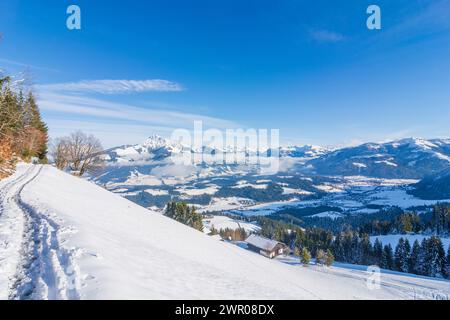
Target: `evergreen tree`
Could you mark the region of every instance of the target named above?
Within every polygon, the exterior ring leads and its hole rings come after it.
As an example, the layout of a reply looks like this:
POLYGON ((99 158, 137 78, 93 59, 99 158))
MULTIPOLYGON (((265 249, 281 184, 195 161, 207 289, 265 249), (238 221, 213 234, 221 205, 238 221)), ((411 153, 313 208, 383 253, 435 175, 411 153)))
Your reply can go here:
POLYGON ((219 231, 213 226, 215 225, 213 225, 210 230, 210 231, 209 235, 211 236, 220 234, 219 233, 219 231))
POLYGON ((40 137, 41 141, 37 147, 34 155, 38 157, 39 159, 44 160, 46 156, 47 152, 48 134, 48 130, 47 125, 43 121, 39 109, 37 105, 34 97, 32 93, 30 92, 25 102, 25 110, 28 115, 28 119, 26 119, 30 122, 25 124, 40 133, 40 137))
POLYGON ((381 241, 377 238, 376 237, 373 248, 373 254, 375 262, 377 265, 381 266, 381 262, 383 250, 383 247, 381 241))
MULTIPOLYGON (((395 252, 395 270, 403 272, 408 272, 409 270, 409 263, 408 265, 409 259, 409 255, 410 253, 405 241, 403 238, 400 238, 397 246, 395 252)), ((409 246, 409 241, 408 244, 409 246)))
POLYGON ((421 241, 419 253, 416 265, 417 274, 422 275, 428 275, 429 270, 428 269, 428 240, 425 238, 421 241))
POLYGON ((316 263, 319 265, 324 265, 326 261, 326 253, 322 250, 321 249, 317 251, 316 258, 316 263))
POLYGON ((385 246, 384 246, 381 259, 381 263, 380 267, 386 269, 393 269, 394 263, 393 250, 391 245, 389 244, 385 246))
POLYGON ((41 118, 40 112, 32 92, 28 92, 26 99, 23 90, 12 89, 11 78, 7 77, 0 79, 0 146, 7 146, 11 149, 11 153, 6 159, 5 152, 0 152, 0 172, 2 168, 2 164, 12 160, 13 154, 25 161, 29 160, 33 157, 38 157, 42 162, 46 160, 48 134, 46 125, 41 118))
POLYGON ((332 250, 328 249, 326 255, 326 262, 325 262, 328 267, 330 267, 334 262, 334 256, 331 251, 332 250))
POLYGON ((447 252, 446 263, 446 272, 445 276, 448 278, 450 278, 450 245, 447 252))
POLYGON ((427 242, 427 251, 425 263, 426 265, 425 269, 427 275, 433 277, 440 276, 444 276, 446 272, 446 262, 445 253, 441 239, 439 237, 433 236, 427 242))
POLYGON ((406 237, 405 242, 405 250, 407 257, 408 262, 411 254, 411 246, 409 241, 406 237))
POLYGON ((165 215, 177 221, 192 227, 200 231, 203 231, 202 215, 197 213, 194 206, 189 207, 186 203, 182 202, 181 203, 173 202, 169 202, 166 207, 165 215))
POLYGON ((418 240, 415 240, 412 247, 411 254, 409 260, 409 272, 412 273, 416 274, 420 274, 421 269, 420 265, 420 261, 421 247, 418 240))
POLYGON ((301 258, 301 263, 305 266, 309 265, 311 258, 311 254, 307 248, 303 248, 301 258))
POLYGON ((363 265, 370 265, 374 263, 375 262, 373 256, 373 248, 369 237, 367 234, 363 234, 360 242, 361 258, 361 259, 359 263, 363 265))

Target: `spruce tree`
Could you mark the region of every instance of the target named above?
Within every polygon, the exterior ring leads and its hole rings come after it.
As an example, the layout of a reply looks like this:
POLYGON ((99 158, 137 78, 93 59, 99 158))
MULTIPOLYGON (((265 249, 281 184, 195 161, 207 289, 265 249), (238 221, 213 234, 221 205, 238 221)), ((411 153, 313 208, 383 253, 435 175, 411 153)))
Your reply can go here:
POLYGON ((25 110, 28 115, 28 119, 29 123, 27 123, 30 127, 36 130, 40 133, 41 137, 40 139, 42 140, 37 148, 35 156, 42 160, 44 160, 46 156, 47 152, 48 133, 48 129, 46 124, 42 120, 40 112, 35 100, 34 95, 30 91, 25 102, 25 110))
POLYGON ((409 258, 411 254, 411 246, 409 241, 406 237, 405 242, 405 250, 407 259, 409 262, 409 258))
MULTIPOLYGON (((13 154, 25 161, 29 160, 33 157, 37 157, 43 161, 46 159, 48 134, 48 130, 41 117, 40 112, 34 97, 31 91, 28 93, 26 99, 23 90, 18 91, 12 88, 10 78, 0 78, 0 143, 2 146, 9 145, 13 154)), ((12 159, 2 159, 3 161, 12 159)))
POLYGON ((189 206, 183 202, 179 203, 172 201, 167 204, 165 212, 165 215, 177 221, 187 225, 191 227, 200 231, 203 231, 202 214, 197 213, 194 206, 189 206))
POLYGON ((420 274, 420 266, 419 268, 420 256, 421 248, 418 240, 416 239, 413 244, 410 257, 409 260, 409 272, 412 273, 416 274, 420 274))
POLYGON ((381 241, 377 238, 376 237, 373 248, 373 252, 375 263, 381 267, 381 262, 383 250, 383 247, 381 241))
POLYGON ((333 254, 330 249, 328 249, 326 255, 326 262, 325 262, 328 267, 332 266, 334 262, 334 258, 335 259, 333 254))
POLYGON ((440 276, 444 276, 446 272, 445 273, 446 267, 446 262, 445 253, 441 239, 436 236, 432 236, 428 241, 428 250, 426 264, 427 262, 427 275, 433 277, 440 276))
POLYGON ((311 254, 307 248, 303 248, 301 258, 301 263, 305 266, 309 265, 311 258, 311 254))
POLYGON ((428 267, 428 240, 425 238, 421 241, 419 253, 416 265, 417 274, 422 275, 428 275, 429 268, 428 267))
POLYGON ((385 246, 382 253, 381 264, 381 268, 387 269, 391 269, 392 270, 394 266, 394 262, 393 251, 392 247, 389 243, 388 245, 385 245, 385 246))
POLYGON ((373 264, 375 262, 373 256, 373 247, 367 234, 363 234, 360 242, 361 254, 361 259, 360 264, 367 265, 373 264))
POLYGON ((445 273, 446 278, 450 278, 450 245, 447 252, 446 263, 446 275, 445 273))
MULTIPOLYGON (((395 270, 403 272, 408 272, 409 270, 408 261, 409 263, 409 249, 408 249, 404 239, 400 238, 397 246, 395 252, 395 270)), ((409 247, 409 242, 408 245, 409 247)))

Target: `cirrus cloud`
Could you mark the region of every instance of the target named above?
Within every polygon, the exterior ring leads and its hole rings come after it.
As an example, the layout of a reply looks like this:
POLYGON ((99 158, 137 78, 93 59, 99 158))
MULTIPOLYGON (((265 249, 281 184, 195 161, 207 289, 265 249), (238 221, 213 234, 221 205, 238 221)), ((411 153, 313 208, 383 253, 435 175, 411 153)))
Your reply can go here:
POLYGON ((345 36, 344 35, 337 32, 326 30, 315 30, 310 32, 312 38, 315 40, 319 42, 325 42, 336 43, 345 40, 345 36))
POLYGON ((134 93, 154 91, 161 92, 174 92, 183 91, 183 88, 180 84, 166 80, 156 79, 151 79, 149 80, 85 80, 77 82, 72 82, 49 84, 44 84, 36 86, 40 91, 65 92, 79 92, 77 93, 85 92, 90 93, 113 94, 134 93))

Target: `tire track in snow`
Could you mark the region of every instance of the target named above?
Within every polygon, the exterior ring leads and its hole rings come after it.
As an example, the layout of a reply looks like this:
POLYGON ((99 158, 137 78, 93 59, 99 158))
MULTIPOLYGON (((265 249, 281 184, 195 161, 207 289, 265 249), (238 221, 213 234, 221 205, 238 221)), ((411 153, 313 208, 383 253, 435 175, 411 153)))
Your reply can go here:
POLYGON ((14 200, 14 196, 22 184, 29 176, 33 168, 29 167, 21 173, 22 168, 18 169, 18 172, 0 185, 0 300, 8 299, 9 295, 10 284, 21 259, 22 236, 24 228, 24 216, 18 205, 14 200))
POLYGON ((42 170, 42 166, 32 166, 18 179, 12 182, 14 192, 7 192, 6 200, 17 210, 21 212, 23 225, 22 240, 20 252, 20 261, 18 265, 9 290, 9 299, 79 299, 78 288, 78 270, 74 269, 73 258, 75 250, 69 251, 60 247, 58 237, 59 225, 44 213, 40 212, 23 201, 21 195, 25 187, 36 179, 42 170))

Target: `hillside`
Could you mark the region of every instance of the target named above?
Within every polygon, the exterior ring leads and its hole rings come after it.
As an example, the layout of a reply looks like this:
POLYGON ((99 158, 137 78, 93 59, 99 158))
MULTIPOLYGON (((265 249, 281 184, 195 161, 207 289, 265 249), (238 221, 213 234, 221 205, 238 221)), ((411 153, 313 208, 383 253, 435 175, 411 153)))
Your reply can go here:
POLYGON ((418 183, 413 188, 410 193, 417 197, 424 199, 437 200, 450 199, 450 168, 446 170, 435 175, 430 176, 423 179, 418 183))
POLYGON ((450 139, 423 139, 409 138, 386 143, 367 143, 359 146, 340 149, 308 162, 318 174, 351 176, 360 175, 372 177, 393 179, 397 178, 406 179, 419 179, 446 169, 450 166, 450 139))
POLYGON ((71 176, 48 166, 36 166, 20 165, 15 175, 0 182, 0 232, 1 236, 0 257, 0 298, 35 299, 213 299, 412 299, 426 287, 428 291, 437 291, 449 295, 449 282, 398 275, 383 274, 381 290, 369 290, 366 285, 367 274, 362 271, 293 266, 273 261, 233 245, 217 240, 156 213, 152 212, 89 182, 71 176))

